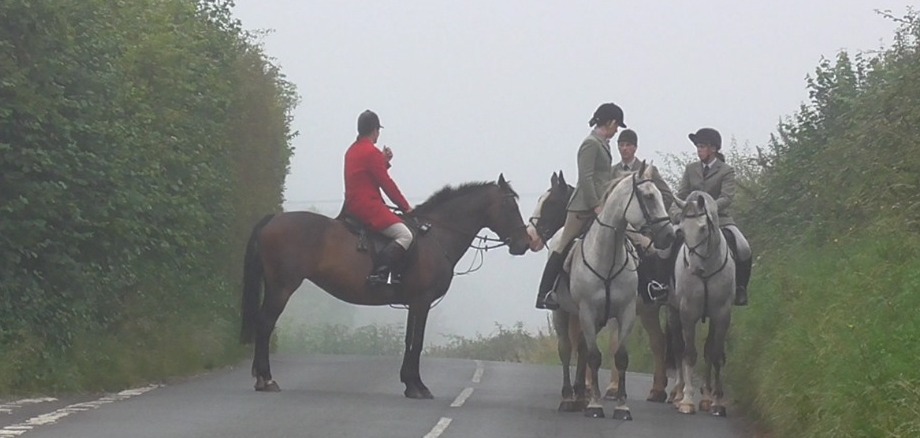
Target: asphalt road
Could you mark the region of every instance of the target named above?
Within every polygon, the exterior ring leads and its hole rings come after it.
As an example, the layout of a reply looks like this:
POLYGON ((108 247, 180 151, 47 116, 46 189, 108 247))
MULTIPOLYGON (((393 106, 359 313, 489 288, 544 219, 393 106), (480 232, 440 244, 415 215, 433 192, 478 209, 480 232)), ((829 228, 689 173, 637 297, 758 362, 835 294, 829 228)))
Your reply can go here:
POLYGON ((398 375, 401 358, 344 356, 272 356, 273 374, 283 390, 279 393, 258 393, 253 390, 248 363, 170 384, 145 386, 115 394, 88 394, 56 399, 8 400, 0 405, 0 437, 49 438, 181 437, 188 438, 285 437, 445 437, 568 437, 669 437, 751 437, 743 422, 729 406, 728 418, 711 417, 707 414, 681 415, 669 405, 644 401, 651 384, 650 375, 630 374, 628 384, 633 421, 610 420, 613 404, 604 405, 608 418, 592 419, 577 413, 557 413, 562 374, 559 367, 453 359, 422 358, 422 378, 435 395, 435 400, 411 400, 403 397, 398 375))

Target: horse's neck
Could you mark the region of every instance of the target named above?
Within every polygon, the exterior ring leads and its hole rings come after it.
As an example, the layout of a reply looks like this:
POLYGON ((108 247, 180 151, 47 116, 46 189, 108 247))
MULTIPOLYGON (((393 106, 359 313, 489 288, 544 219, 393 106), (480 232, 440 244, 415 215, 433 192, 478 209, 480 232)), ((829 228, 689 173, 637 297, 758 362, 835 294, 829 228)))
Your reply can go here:
POLYGON ((585 236, 584 250, 594 262, 608 264, 623 260, 625 256, 625 232, 627 224, 625 218, 625 204, 618 202, 608 202, 585 236))
POLYGON ((431 232, 437 233, 437 238, 451 262, 455 264, 467 250, 479 232, 485 227, 486 221, 484 210, 485 201, 481 201, 477 204, 471 205, 462 205, 456 200, 450 200, 443 207, 427 215, 432 220, 434 227, 431 232))

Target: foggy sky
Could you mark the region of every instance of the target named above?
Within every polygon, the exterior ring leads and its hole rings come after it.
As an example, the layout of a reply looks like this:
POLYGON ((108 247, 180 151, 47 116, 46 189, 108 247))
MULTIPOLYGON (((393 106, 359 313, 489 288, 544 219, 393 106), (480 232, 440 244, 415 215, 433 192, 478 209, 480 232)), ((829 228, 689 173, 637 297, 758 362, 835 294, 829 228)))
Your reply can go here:
MULTIPOLYGON (((550 172, 562 169, 573 183, 576 178, 576 150, 589 131, 587 121, 598 104, 611 101, 623 107, 625 123, 639 134, 639 157, 661 161, 661 154, 694 152, 686 134, 706 125, 720 130, 726 146, 733 137, 739 144, 763 145, 783 117, 791 116, 807 98, 805 79, 824 57, 833 58, 838 51, 875 51, 891 42, 895 24, 872 11, 890 8, 899 17, 908 3, 885 0, 828 0, 756 2, 713 0, 690 2, 640 1, 467 1, 455 2, 406 0, 374 1, 236 0, 235 14, 247 30, 273 29, 263 40, 265 49, 297 87, 303 101, 294 113, 295 153, 285 189, 286 210, 315 209, 334 216, 343 198, 343 153, 355 138, 357 114, 366 109, 377 111, 384 126, 378 145, 389 145, 395 152, 391 174, 411 203, 418 204, 443 185, 494 179, 502 172, 520 195, 522 217, 528 218, 538 194, 548 188, 550 172)), ((545 253, 513 258, 504 249, 487 253, 483 268, 475 274, 456 278, 444 301, 433 312, 429 320, 435 330, 468 336, 491 333, 496 322, 509 326, 520 320, 530 329, 546 327, 546 312, 532 308, 545 253)), ((369 321, 403 321, 406 313, 385 308, 360 314, 369 321)), ((298 295, 302 305, 317 297, 298 295)), ((470 252, 457 267, 466 268, 470 252)))

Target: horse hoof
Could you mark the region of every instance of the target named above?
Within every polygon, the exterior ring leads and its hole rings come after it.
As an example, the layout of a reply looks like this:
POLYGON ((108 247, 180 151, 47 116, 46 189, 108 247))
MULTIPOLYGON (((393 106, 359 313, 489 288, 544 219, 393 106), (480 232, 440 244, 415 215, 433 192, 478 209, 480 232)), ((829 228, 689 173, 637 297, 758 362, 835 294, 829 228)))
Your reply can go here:
POLYGON ((711 410, 711 415, 719 417, 726 417, 726 409, 724 406, 718 405, 720 406, 713 406, 711 410))
POLYGON ((695 414, 696 410, 694 404, 690 403, 680 403, 678 407, 678 411, 681 413, 686 414, 695 414))
POLYGON ((608 388, 605 393, 603 397, 604 399, 609 400, 617 400, 617 390, 612 388, 608 388))
POLYGON ((584 409, 580 407, 578 402, 573 400, 564 400, 559 403, 558 412, 578 412, 584 409))
POLYGON ((587 407, 584 411, 584 416, 590 418, 604 418, 604 413, 602 407, 587 407))
POLYGON ((712 401, 710 400, 701 400, 699 404, 699 411, 704 412, 709 412, 712 406, 712 401))
POLYGON ((412 387, 412 388, 407 387, 404 393, 405 397, 412 399, 433 399, 433 394, 426 388, 420 388, 422 389, 412 387))
POLYGON ((261 392, 280 392, 280 386, 274 380, 260 381, 255 384, 255 390, 261 392))
POLYGON ((616 420, 630 421, 632 420, 631 411, 627 408, 615 408, 612 418, 616 420))
POLYGON ((667 393, 662 390, 658 390, 652 389, 648 397, 647 401, 651 402, 662 403, 667 400, 667 393))

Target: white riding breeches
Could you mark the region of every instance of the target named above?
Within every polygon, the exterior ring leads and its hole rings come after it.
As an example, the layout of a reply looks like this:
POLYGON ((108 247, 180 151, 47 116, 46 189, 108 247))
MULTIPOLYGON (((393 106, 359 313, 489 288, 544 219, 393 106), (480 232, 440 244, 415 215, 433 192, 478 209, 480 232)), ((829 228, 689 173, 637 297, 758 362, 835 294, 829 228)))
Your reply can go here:
POLYGON ((387 237, 392 239, 404 249, 408 251, 413 239, 413 235, 407 226, 403 223, 399 222, 388 227, 380 232, 387 237))

